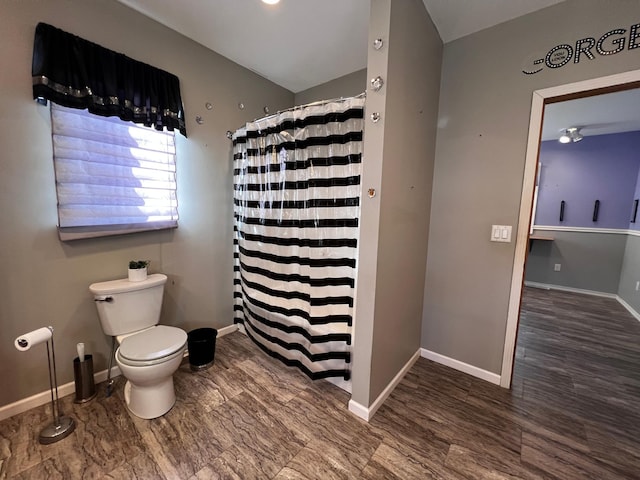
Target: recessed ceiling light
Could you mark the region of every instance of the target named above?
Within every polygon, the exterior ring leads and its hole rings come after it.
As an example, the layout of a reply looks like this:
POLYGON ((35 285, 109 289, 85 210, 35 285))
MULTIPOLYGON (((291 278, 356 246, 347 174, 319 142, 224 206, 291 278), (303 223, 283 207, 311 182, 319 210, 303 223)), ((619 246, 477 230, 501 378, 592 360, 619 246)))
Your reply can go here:
POLYGON ((279 3, 280 0, 262 0, 262 2, 267 4, 272 5, 279 3))

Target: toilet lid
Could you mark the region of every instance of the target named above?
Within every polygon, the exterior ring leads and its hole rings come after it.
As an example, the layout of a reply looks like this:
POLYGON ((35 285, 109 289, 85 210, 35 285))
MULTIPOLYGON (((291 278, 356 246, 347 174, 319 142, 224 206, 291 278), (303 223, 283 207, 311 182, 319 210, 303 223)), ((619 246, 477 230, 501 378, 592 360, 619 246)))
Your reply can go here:
POLYGON ((135 361, 148 361, 165 357, 184 347, 187 340, 187 336, 186 332, 179 328, 161 325, 159 325, 154 328, 126 337, 121 343, 119 349, 120 356, 127 359, 135 361))

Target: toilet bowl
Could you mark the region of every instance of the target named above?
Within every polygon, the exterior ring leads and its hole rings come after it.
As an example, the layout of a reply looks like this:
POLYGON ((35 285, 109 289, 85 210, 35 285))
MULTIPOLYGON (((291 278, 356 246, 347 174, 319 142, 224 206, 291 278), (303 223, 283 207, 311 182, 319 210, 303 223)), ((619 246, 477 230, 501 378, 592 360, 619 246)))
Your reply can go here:
POLYGON ((154 274, 140 282, 130 282, 126 279, 116 280, 91 284, 89 288, 93 294, 103 331, 108 335, 115 337, 119 345, 115 353, 115 360, 122 374, 127 380, 124 391, 126 405, 133 414, 144 419, 152 419, 163 415, 169 411, 175 403, 176 398, 173 380, 173 375, 180 365, 187 345, 187 334, 182 329, 158 324, 161 308, 164 286, 168 277, 161 274, 154 274))
POLYGON ((124 391, 125 401, 130 411, 135 415, 144 419, 156 418, 165 414, 175 405, 175 391, 173 381, 173 375, 180 365, 186 349, 187 335, 183 330, 173 327, 159 325, 143 331, 129 335, 119 341, 120 345, 116 351, 115 360, 121 372, 127 380, 124 391))

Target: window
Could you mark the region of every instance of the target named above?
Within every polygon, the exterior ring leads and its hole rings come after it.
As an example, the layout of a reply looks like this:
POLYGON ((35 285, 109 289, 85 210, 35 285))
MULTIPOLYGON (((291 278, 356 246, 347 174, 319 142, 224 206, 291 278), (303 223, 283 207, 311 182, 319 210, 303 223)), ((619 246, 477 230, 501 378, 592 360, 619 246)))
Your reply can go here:
POLYGON ((71 240, 177 227, 178 218, 176 188, 176 154, 174 133, 157 130, 121 120, 117 117, 104 117, 92 114, 85 110, 63 107, 51 102, 51 113, 54 163, 58 204, 59 232, 61 240, 71 240))

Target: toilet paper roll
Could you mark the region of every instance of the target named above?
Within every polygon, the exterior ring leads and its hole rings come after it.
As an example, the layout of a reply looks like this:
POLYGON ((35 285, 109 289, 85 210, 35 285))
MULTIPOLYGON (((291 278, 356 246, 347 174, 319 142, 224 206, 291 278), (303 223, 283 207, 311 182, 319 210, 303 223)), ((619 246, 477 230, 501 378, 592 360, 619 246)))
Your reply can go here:
POLYGON ((50 327, 43 327, 38 329, 22 335, 17 338, 14 343, 17 350, 22 351, 28 350, 33 346, 48 341, 52 336, 52 331, 50 327))

